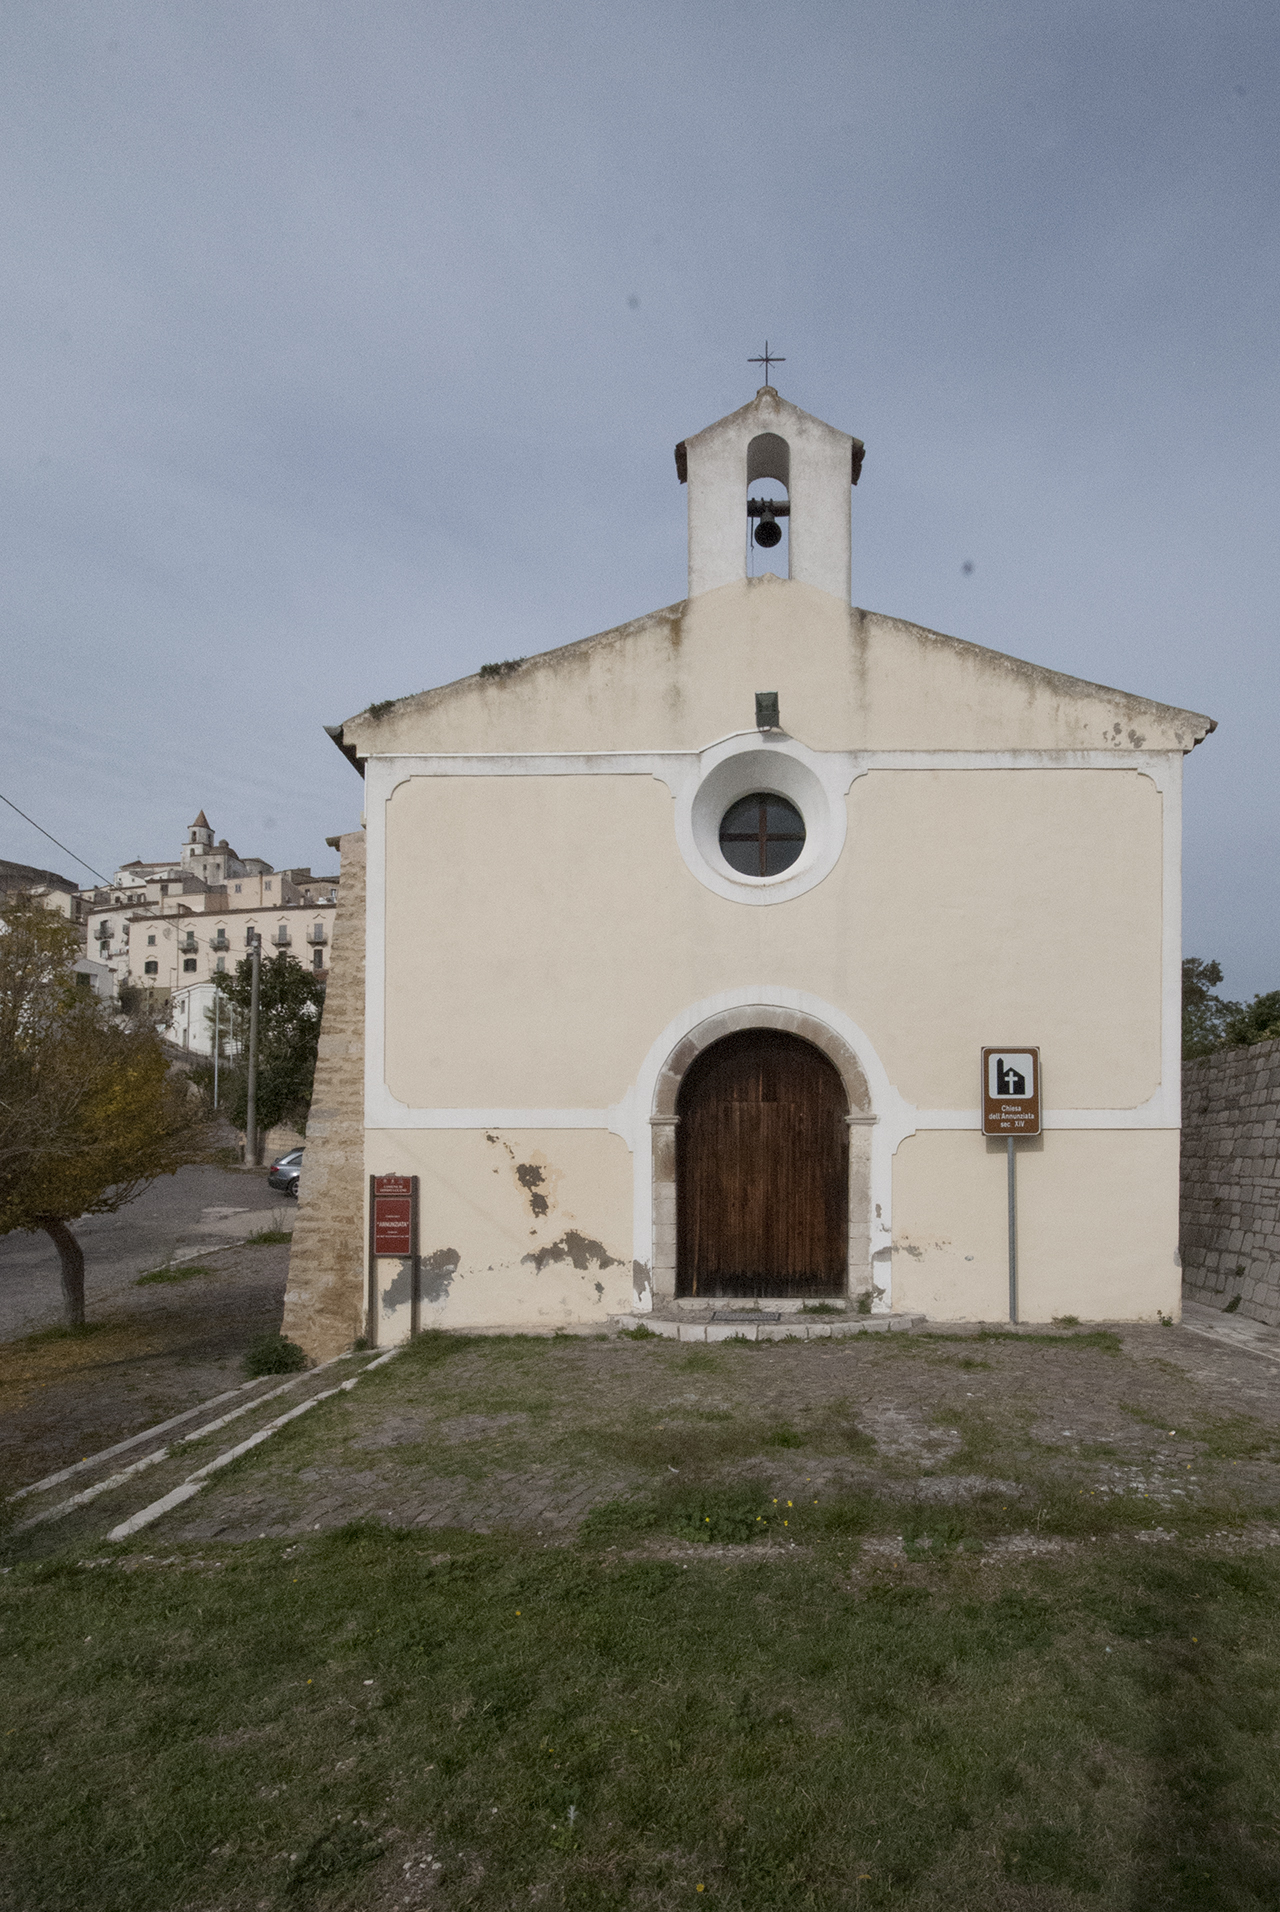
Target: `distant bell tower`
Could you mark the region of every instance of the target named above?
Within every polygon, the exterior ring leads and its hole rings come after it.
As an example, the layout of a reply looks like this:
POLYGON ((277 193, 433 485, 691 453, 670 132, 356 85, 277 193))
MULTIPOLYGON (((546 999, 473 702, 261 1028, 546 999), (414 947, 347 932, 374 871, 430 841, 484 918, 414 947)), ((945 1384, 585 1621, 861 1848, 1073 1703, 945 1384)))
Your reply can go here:
POLYGON ((213 848, 214 840, 213 831, 202 809, 189 829, 188 843, 199 851, 207 851, 213 848))
POLYGON ((677 445, 675 455, 679 480, 688 486, 689 597, 747 578, 748 527, 764 549, 780 541, 775 517, 789 520, 789 577, 850 601, 851 534, 850 486, 858 483, 864 455, 863 442, 807 414, 781 398, 772 385, 764 385, 749 404, 677 445), (786 501, 750 501, 749 486, 769 478, 786 487, 786 501))

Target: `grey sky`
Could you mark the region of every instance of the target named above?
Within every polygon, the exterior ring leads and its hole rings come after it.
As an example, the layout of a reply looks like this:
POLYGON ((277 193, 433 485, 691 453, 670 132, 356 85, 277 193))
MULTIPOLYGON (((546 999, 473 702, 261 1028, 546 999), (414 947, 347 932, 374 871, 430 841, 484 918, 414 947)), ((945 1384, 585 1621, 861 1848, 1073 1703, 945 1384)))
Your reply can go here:
MULTIPOLYGON (((10 269, 3 316, 4 792, 95 865, 169 853, 200 806, 242 852, 329 868, 323 837, 358 820, 361 786, 320 729, 368 704, 591 633, 684 594, 684 503, 671 446, 751 396, 764 335, 788 358, 775 381, 791 400, 867 440, 867 468, 854 500, 854 601, 1035 660, 1214 715, 1220 727, 1187 764, 1186 948, 1222 959, 1233 995, 1280 986, 1277 728, 1277 23, 1274 4, 868 4, 316 5, 46 3, 8 7, 0 24, 0 208, 10 269)), ((13 814, 0 811, 0 855, 76 870, 13 814)))

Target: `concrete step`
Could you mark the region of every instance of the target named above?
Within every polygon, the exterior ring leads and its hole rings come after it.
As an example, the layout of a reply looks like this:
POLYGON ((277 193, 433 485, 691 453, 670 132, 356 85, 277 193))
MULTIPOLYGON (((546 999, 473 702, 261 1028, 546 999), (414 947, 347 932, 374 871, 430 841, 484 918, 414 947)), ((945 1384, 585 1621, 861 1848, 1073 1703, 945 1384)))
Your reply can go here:
POLYGON ((752 1341, 779 1340, 822 1340, 915 1329, 927 1319, 923 1314, 880 1314, 837 1319, 812 1318, 794 1314, 774 1322, 692 1321, 654 1313, 611 1316, 611 1325, 630 1332, 642 1327, 654 1336, 688 1342, 718 1342, 737 1338, 752 1341))
POLYGON ((293 1375, 259 1377, 43 1479, 26 1486, 8 1498, 22 1509, 11 1530, 15 1535, 54 1522, 83 1520, 127 1502, 145 1501, 199 1471, 222 1450, 250 1446, 317 1400, 346 1385, 381 1359, 378 1349, 348 1354, 293 1375))

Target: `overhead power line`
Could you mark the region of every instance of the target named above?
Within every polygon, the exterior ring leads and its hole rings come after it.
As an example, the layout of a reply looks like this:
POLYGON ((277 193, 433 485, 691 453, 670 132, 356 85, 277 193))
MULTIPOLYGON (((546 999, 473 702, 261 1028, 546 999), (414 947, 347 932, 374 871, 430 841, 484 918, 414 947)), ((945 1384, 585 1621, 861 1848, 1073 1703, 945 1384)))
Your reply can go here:
POLYGON ((0 792, 0 801, 4 802, 43 836, 97 878, 101 882, 109 886, 110 881, 99 871, 79 857, 65 845, 45 830, 9 799, 0 792))

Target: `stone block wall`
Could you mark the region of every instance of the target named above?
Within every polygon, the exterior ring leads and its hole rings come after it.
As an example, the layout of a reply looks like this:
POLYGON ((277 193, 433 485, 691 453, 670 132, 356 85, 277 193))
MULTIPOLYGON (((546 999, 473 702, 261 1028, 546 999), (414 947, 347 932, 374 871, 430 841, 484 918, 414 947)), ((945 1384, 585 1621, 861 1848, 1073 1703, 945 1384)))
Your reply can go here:
POLYGON ((1184 1064, 1181 1176, 1181 1250, 1185 1298, 1222 1308, 1239 1295, 1239 1314, 1272 1325, 1280 1325, 1280 1040, 1218 1052, 1184 1064))
POLYGON ((365 960, 365 836, 357 830, 340 838, 340 883, 330 972, 328 977, 285 1300, 283 1333, 318 1361, 345 1351, 364 1330, 365 1217, 363 1100, 365 960))

